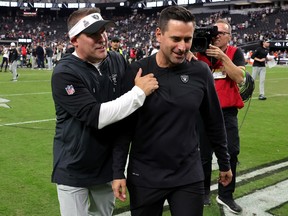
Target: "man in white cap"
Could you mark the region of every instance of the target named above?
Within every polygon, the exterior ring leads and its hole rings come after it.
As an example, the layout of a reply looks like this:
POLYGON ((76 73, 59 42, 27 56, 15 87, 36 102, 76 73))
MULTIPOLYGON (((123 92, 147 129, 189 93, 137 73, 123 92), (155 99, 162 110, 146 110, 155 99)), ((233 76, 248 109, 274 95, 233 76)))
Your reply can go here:
POLYGON ((121 96, 121 84, 127 65, 123 56, 116 52, 107 52, 108 40, 106 27, 115 26, 114 22, 102 18, 97 8, 84 8, 73 12, 67 21, 70 40, 75 48, 74 53, 63 56, 54 69, 51 83, 57 118, 53 152, 54 158, 52 178, 52 182, 57 184, 58 199, 62 216, 85 215, 112 215, 115 203, 115 199, 111 188, 112 174, 112 144, 120 130, 116 122, 124 118, 142 106, 146 97, 159 87, 157 82, 152 73, 142 77, 140 69, 135 79, 135 86, 127 93, 121 96))
POLYGON ((10 50, 9 59, 9 63, 11 64, 12 80, 10 81, 17 81, 18 76, 17 69, 17 65, 19 54, 16 48, 16 44, 13 42, 9 45, 11 46, 10 50))

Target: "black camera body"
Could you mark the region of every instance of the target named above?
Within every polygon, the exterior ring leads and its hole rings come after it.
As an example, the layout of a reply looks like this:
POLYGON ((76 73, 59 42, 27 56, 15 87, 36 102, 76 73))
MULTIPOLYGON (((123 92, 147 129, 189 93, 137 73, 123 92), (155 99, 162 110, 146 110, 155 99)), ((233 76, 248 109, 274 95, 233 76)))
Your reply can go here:
POLYGON ((210 43, 211 45, 212 38, 217 36, 218 34, 218 27, 216 26, 211 26, 207 27, 196 27, 194 32, 192 44, 191 48, 191 52, 205 52, 206 50, 209 46, 210 43))

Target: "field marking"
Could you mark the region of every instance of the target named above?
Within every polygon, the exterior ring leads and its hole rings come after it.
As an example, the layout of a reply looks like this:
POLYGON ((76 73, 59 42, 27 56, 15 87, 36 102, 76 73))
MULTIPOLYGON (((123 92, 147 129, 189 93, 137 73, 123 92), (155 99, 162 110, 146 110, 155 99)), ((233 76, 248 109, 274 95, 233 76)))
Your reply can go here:
POLYGON ((37 95, 48 94, 52 94, 51 90, 50 92, 43 92, 29 93, 24 93, 18 94, 20 93, 14 94, 1 94, 0 97, 4 97, 17 96, 33 95, 37 95))
POLYGON ((43 82, 51 82, 51 80, 29 80, 25 81, 23 80, 19 80, 19 82, 11 82, 11 80, 5 81, 1 80, 0 83, 6 83, 4 84, 9 83, 13 84, 11 83, 15 84, 20 82, 23 83, 35 83, 38 82, 36 83, 43 82))
MULTIPOLYGON (((262 214, 264 212, 274 207, 281 205, 283 203, 288 201, 288 194, 286 191, 288 187, 288 180, 285 180, 282 186, 282 182, 272 186, 269 186, 265 188, 235 200, 237 201, 237 204, 239 199, 239 205, 243 206, 243 216, 257 216, 255 215, 264 216, 273 216, 270 214, 262 214), (283 192, 281 199, 277 199, 277 202, 273 202, 273 206, 265 203, 270 201, 269 197, 274 198, 276 197, 283 192), (261 214, 257 214, 253 214, 253 212, 261 212, 261 214), (272 196, 271 193, 275 193, 276 195, 272 196), (267 188, 267 194, 265 193, 267 188), (248 197, 246 201, 245 197, 248 197), (243 204, 242 202, 248 202, 243 204), (259 205, 257 204, 259 200, 259 205), (266 200, 266 196, 268 197, 266 200), (260 203, 261 200, 261 205, 260 203)), ((266 167, 244 174, 237 176, 236 180, 237 184, 239 182, 246 181, 250 179, 266 173, 275 171, 284 167, 288 167, 288 161, 266 167)), ((131 216, 130 211, 124 212, 114 216, 131 216)), ((211 191, 214 191, 218 189, 218 184, 212 184, 211 187, 211 191)), ((225 216, 234 216, 236 215, 229 212, 224 209, 225 216)), ((168 205, 168 201, 165 201, 164 206, 168 205)))
POLYGON ((52 121, 56 121, 55 117, 54 119, 50 119, 38 120, 31 121, 21 122, 12 123, 0 124, 0 127, 5 126, 12 126, 16 125, 29 124, 38 123, 52 121))
MULTIPOLYGON (((249 179, 254 178, 260 175, 274 171, 280 169, 284 167, 288 167, 288 161, 280 163, 279 164, 273 165, 256 170, 255 171, 240 175, 241 176, 237 176, 236 181, 236 183, 249 180, 249 179)), ((218 184, 215 184, 211 186, 211 191, 213 191, 217 190, 218 186, 218 184)))
MULTIPOLYGON (((280 182, 275 185, 264 188, 248 195, 242 197, 238 199, 236 199, 236 201, 239 205, 243 207, 243 211, 240 215, 247 216, 272 216, 274 215, 267 212, 268 211, 288 201, 288 195, 287 191, 288 185, 288 180, 287 180, 280 182)), ((227 208, 224 208, 224 210, 225 216, 234 216, 236 215, 230 212, 229 212, 227 208)))

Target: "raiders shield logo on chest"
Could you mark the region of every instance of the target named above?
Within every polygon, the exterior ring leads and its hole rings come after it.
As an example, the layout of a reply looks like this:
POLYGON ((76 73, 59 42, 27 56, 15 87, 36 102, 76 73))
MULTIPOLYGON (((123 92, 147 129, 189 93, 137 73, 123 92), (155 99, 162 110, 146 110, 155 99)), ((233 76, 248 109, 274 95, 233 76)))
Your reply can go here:
POLYGON ((187 75, 181 75, 180 78, 183 83, 187 83, 189 80, 189 76, 187 75))

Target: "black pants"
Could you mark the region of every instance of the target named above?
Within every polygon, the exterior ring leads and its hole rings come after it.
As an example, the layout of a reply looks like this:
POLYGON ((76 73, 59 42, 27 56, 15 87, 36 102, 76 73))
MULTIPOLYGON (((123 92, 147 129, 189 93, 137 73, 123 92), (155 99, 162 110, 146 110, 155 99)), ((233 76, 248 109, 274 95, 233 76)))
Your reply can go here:
MULTIPOLYGON (((231 183, 225 187, 221 184, 218 184, 218 195, 224 198, 228 198, 229 199, 233 198, 233 194, 235 190, 236 182, 236 169, 238 161, 238 155, 240 151, 240 144, 238 126, 238 118, 237 120, 238 108, 228 108, 222 110, 224 118, 228 144, 228 151, 230 155, 230 163, 231 169, 233 176, 231 183)), ((205 190, 205 194, 209 194, 210 192, 211 179, 212 163, 212 158, 213 150, 207 137, 205 131, 203 123, 201 119, 199 121, 200 147, 202 164, 205 178, 204 184, 205 190)))
POLYGON ((8 63, 8 59, 9 58, 3 57, 1 65, 1 71, 5 63, 5 71, 7 71, 8 63))
POLYGON ((161 216, 163 211, 163 206, 166 199, 168 201, 171 213, 172 216, 203 216, 203 199, 204 189, 203 182, 198 182, 191 184, 172 188, 168 188, 160 189, 139 187, 128 183, 128 188, 130 196, 130 208, 132 216, 161 216))

